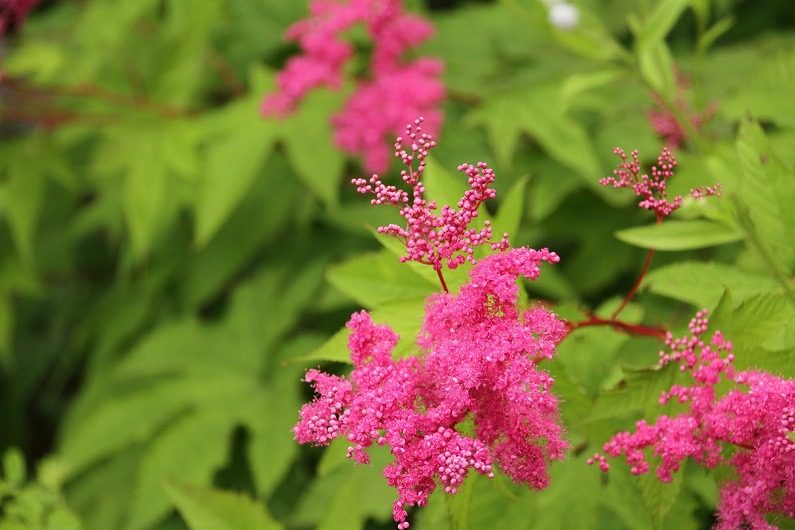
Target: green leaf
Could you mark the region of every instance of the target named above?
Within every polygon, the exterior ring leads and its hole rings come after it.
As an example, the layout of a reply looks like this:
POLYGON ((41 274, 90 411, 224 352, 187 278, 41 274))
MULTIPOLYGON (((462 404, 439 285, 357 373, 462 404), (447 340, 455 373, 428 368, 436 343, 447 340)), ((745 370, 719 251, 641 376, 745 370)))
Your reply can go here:
POLYGON ((191 530, 277 530, 282 528, 267 512, 263 505, 240 493, 210 489, 169 482, 166 485, 166 490, 191 530))
POLYGON ((655 522, 655 528, 663 529, 662 523, 673 507, 681 493, 684 477, 684 472, 680 470, 673 474, 671 482, 665 483, 660 480, 655 473, 648 473, 643 475, 638 478, 641 494, 645 501, 648 510, 655 522))
POLYGON ((8 224, 15 244, 22 259, 27 263, 33 260, 34 237, 44 197, 44 161, 42 157, 53 156, 48 153, 42 153, 45 145, 34 137, 31 141, 12 143, 12 153, 0 152, 0 156, 8 159, 0 161, 0 176, 4 176, 0 185, 0 214, 8 224))
POLYGON ((3 454, 3 466, 2 468, 4 481, 14 488, 21 487, 26 480, 26 472, 24 456, 22 452, 16 448, 10 448, 3 454))
POLYGON ((589 530, 596 527, 597 511, 599 503, 599 481, 600 471, 594 467, 587 467, 581 460, 570 458, 563 461, 557 461, 550 464, 550 486, 537 493, 537 506, 533 517, 532 528, 536 530, 543 530, 553 528, 562 528, 576 530, 589 530), (577 492, 577 504, 576 509, 572 509, 572 492, 577 492))
POLYGON ((661 411, 659 399, 663 391, 668 390, 676 381, 680 373, 674 365, 669 365, 661 368, 657 367, 639 370, 631 370, 624 367, 625 377, 614 388, 603 393, 596 399, 594 406, 589 417, 591 421, 613 418, 621 418, 641 413, 646 417, 657 417, 661 411))
MULTIPOLYGON (((458 203, 461 199, 468 188, 466 179, 466 175, 462 173, 449 171, 433 159, 429 159, 423 177, 423 181, 426 191, 425 195, 428 200, 432 201, 436 201, 439 208, 446 205, 456 208, 458 203)), ((481 211, 486 210, 482 207, 481 211)))
POLYGON ((703 220, 682 221, 676 220, 667 220, 663 223, 620 230, 615 235, 621 241, 643 248, 653 248, 664 251, 676 251, 689 250, 709 247, 741 240, 744 236, 736 229, 718 222, 703 220))
MULTIPOLYGON (((372 311, 372 318, 375 323, 388 325, 399 335, 400 339, 392 355, 398 358, 414 353, 416 349, 416 339, 420 329, 424 313, 424 307, 426 302, 424 298, 414 298, 387 303, 372 311)), ((317 360, 324 360, 350 363, 350 353, 347 348, 347 340, 350 332, 346 327, 334 334, 325 344, 298 360, 302 361, 317 360)))
POLYGON ((510 165, 516 143, 516 137, 523 132, 531 135, 552 158, 579 174, 587 185, 601 195, 612 198, 598 183, 598 177, 602 172, 591 137, 580 123, 566 114, 557 85, 533 86, 504 95, 487 99, 483 106, 470 115, 469 121, 485 126, 489 141, 498 156, 500 163, 510 165))
POLYGON ((689 303, 700 308, 713 309, 718 303, 727 287, 737 299, 742 300, 759 293, 779 291, 779 286, 775 280, 767 276, 741 270, 734 266, 716 262, 698 262, 688 261, 671 264, 654 270, 647 275, 643 283, 643 287, 653 293, 689 303))
MULTIPOLYGON (((148 528, 168 514, 172 505, 163 488, 168 480, 201 484, 211 484, 213 474, 224 462, 228 454, 232 428, 237 422, 237 417, 229 412, 227 408, 241 402, 231 398, 233 394, 220 402, 217 410, 205 409, 198 413, 189 415, 174 423, 161 435, 154 440, 141 460, 132 494, 128 530, 142 530, 148 528)), ((244 397, 238 392, 237 398, 244 397)))
MULTIPOLYGON (((293 437, 292 428, 296 423, 303 395, 299 383, 301 367, 285 367, 279 366, 268 382, 264 391, 257 401, 249 403, 242 412, 246 426, 251 435, 248 450, 248 459, 258 494, 264 498, 269 497, 280 481, 288 471, 299 448, 293 437)), ((293 342, 303 342, 297 339, 293 342)))
POLYGON ((143 387, 139 392, 104 399, 95 410, 86 410, 67 425, 62 437, 59 453, 71 476, 83 471, 86 467, 135 443, 149 438, 194 403, 204 401, 210 402, 223 397, 241 386, 246 380, 237 375, 218 374, 209 385, 205 379, 191 379, 175 382, 165 381, 143 387))
POLYGON ((12 348, 12 343, 15 326, 14 325, 14 308, 10 297, 4 293, 0 293, 0 369, 8 369, 14 358, 12 348))
POLYGON ((790 272, 795 266, 795 216, 792 205, 795 200, 795 173, 783 165, 772 150, 762 128, 754 121, 744 120, 740 127, 736 147, 744 173, 738 194, 740 199, 748 206, 748 211, 753 227, 747 227, 754 232, 754 238, 763 248, 759 252, 764 252, 790 272))
POLYGON ((667 95, 676 93, 677 87, 674 75, 674 62, 669 49, 665 42, 661 40, 649 44, 639 49, 639 54, 638 58, 640 73, 647 83, 659 94, 667 95))
POLYGON ((372 461, 372 465, 358 465, 349 461, 327 475, 316 477, 290 514, 289 526, 298 528, 315 527, 331 530, 342 529, 362 529, 367 518, 383 521, 390 519, 391 507, 395 499, 395 491, 387 483, 381 471, 393 458, 385 448, 375 446, 368 449, 372 461))
POLYGON ((672 29, 679 18, 688 6, 690 0, 660 0, 654 3, 654 7, 648 16, 644 19, 643 24, 637 33, 638 37, 637 46, 642 49, 652 46, 657 42, 663 41, 668 34, 672 29))
POLYGON ((710 323, 712 329, 721 330, 725 336, 731 340, 735 347, 735 357, 739 360, 750 351, 763 344, 773 333, 792 321, 795 316, 795 309, 784 294, 762 294, 754 296, 745 300, 738 305, 734 307, 733 296, 725 296, 715 311, 710 323))
POLYGON ((204 121, 207 146, 198 185, 195 221, 195 244, 200 248, 206 245, 223 225, 246 196, 260 173, 275 141, 277 124, 262 118, 259 113, 258 99, 262 95, 258 92, 215 113, 207 116, 204 121))
POLYGON ((339 148, 333 144, 329 117, 340 105, 340 94, 322 91, 317 91, 309 95, 294 114, 278 124, 279 135, 284 142, 287 156, 296 173, 313 193, 328 205, 337 205, 341 177, 345 158, 339 148))
POLYGON ((654 530, 654 523, 651 512, 647 507, 644 498, 641 493, 638 478, 630 473, 627 465, 623 462, 611 463, 610 472, 606 475, 607 487, 604 493, 603 501, 606 507, 617 514, 627 527, 633 530, 654 530))
POLYGON ((516 182, 508 191, 501 203, 493 222, 493 229, 494 239, 502 238, 502 234, 507 233, 511 236, 517 237, 523 216, 526 193, 527 178, 523 177, 516 182))
POLYGON ((377 253, 367 254, 352 258, 328 269, 327 278, 330 284, 365 307, 374 308, 382 304, 401 299, 428 296, 438 290, 438 281, 432 284, 427 277, 420 276, 404 263, 399 262, 391 252, 383 250, 377 253))

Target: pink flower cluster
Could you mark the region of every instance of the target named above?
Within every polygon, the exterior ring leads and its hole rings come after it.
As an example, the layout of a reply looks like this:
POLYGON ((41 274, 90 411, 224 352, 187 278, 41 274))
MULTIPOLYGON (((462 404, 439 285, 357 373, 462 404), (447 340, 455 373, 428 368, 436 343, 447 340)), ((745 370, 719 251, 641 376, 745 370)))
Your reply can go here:
MULTIPOLYGON (((778 513, 795 518, 795 442, 792 437, 795 427, 795 380, 783 379, 762 371, 736 371, 733 367, 732 344, 716 331, 708 342, 703 337, 708 328, 707 311, 700 311, 690 323, 691 335, 676 339, 669 336, 667 341, 670 351, 661 353, 661 365, 678 361, 682 370, 690 372, 694 383, 690 386, 674 386, 660 397, 661 404, 673 399, 681 403, 689 403, 689 411, 672 417, 662 415, 653 426, 642 420, 638 422, 634 433, 620 432, 604 445, 603 450, 612 457, 624 454, 634 474, 647 473, 650 467, 644 450, 649 448, 660 461, 656 474, 664 482, 668 482, 687 456, 710 469, 722 463, 734 468, 737 477, 722 487, 717 530, 733 530, 738 528, 775 529, 765 519, 765 514, 778 513), (729 383, 729 391, 719 396, 715 387, 729 383)), ((598 463, 605 472, 609 466, 604 456, 596 454, 588 463, 598 463)))
POLYGON ((470 188, 457 204, 457 210, 449 205, 442 206, 437 215, 437 203, 424 198, 425 189, 421 180, 429 153, 436 144, 431 135, 424 133, 421 126, 423 119, 419 118, 411 125, 406 125, 405 137, 398 137, 395 146, 395 155, 407 167, 401 173, 402 180, 412 188, 411 196, 405 191, 395 186, 384 184, 377 174, 368 179, 359 178, 351 180, 359 193, 375 195, 370 204, 389 204, 400 208, 400 215, 406 219, 406 227, 392 224, 378 228, 378 232, 394 236, 406 244, 406 254, 400 261, 414 261, 432 266, 439 272, 445 264, 452 270, 467 261, 474 263, 474 247, 486 244, 493 250, 506 250, 509 246, 507 233, 498 241, 492 241, 492 230, 490 222, 486 221, 481 229, 469 228, 469 224, 478 216, 478 208, 488 199, 495 197, 496 191, 490 187, 496 176, 486 163, 480 162, 476 165, 462 164, 457 169, 466 174, 470 188))
POLYGON ((37 4, 39 0, 0 0, 0 36, 13 27, 18 27, 24 21, 28 14, 37 4))
POLYGON ((548 485, 547 461, 562 458, 567 447, 560 424, 557 398, 552 394, 553 378, 536 367, 537 362, 553 357, 556 345, 566 334, 565 324, 554 314, 539 306, 525 311, 517 309, 518 277, 538 278, 541 262, 556 263, 560 258, 551 251, 522 248, 484 258, 471 270, 471 281, 455 296, 443 292, 428 299, 424 324, 418 340, 421 356, 392 360, 391 352, 399 337, 387 326, 374 324, 366 311, 354 314, 347 325, 351 332, 348 343, 354 368, 348 379, 311 369, 304 380, 313 384, 317 395, 313 402, 303 406, 294 433, 298 442, 325 445, 340 435, 350 442, 348 456, 359 462, 368 462, 367 448, 374 444, 389 446, 395 460, 383 470, 388 482, 399 493, 392 512, 399 529, 409 528, 406 507, 425 504, 439 482, 449 494, 454 494, 472 470, 492 478, 494 461, 513 480, 539 489, 548 485), (462 425, 471 421, 474 431, 470 437, 462 425))
MULTIPOLYGON (((682 196, 677 196, 669 201, 667 197, 667 181, 673 176, 677 161, 669 149, 665 146, 657 161, 657 165, 651 167, 651 174, 641 174, 641 167, 638 150, 631 151, 631 161, 622 149, 615 147, 614 152, 622 161, 613 172, 614 176, 602 178, 599 183, 605 186, 611 185, 615 188, 631 188, 641 200, 637 206, 654 212, 659 222, 681 206, 682 196)), ((689 195, 695 198, 701 198, 720 194, 720 187, 717 185, 692 189, 689 195)))
POLYGON ((676 149, 680 147, 687 136, 680 120, 683 118, 689 121, 693 128, 697 130, 707 121, 711 118, 715 111, 715 106, 711 105, 702 113, 694 111, 687 101, 685 96, 690 84, 688 77, 676 69, 675 73, 677 81, 675 100, 670 104, 666 103, 662 97, 655 93, 651 94, 655 104, 648 112, 649 122, 654 130, 665 142, 668 147, 676 149), (680 118, 676 117, 675 111, 679 111, 680 118))
POLYGON ((277 78, 278 92, 265 97, 262 109, 265 115, 287 115, 309 91, 321 86, 337 89, 342 86, 344 66, 354 56, 354 46, 342 39, 343 33, 359 23, 364 24, 373 43, 373 47, 368 78, 359 79, 356 91, 347 101, 341 112, 332 118, 336 143, 347 152, 362 155, 369 171, 385 171, 389 162, 388 139, 399 133, 402 126, 419 115, 426 115, 430 129, 437 131, 443 118, 439 107, 444 97, 444 88, 439 79, 442 69, 441 63, 435 59, 421 58, 411 61, 403 60, 404 54, 431 36, 433 28, 426 20, 403 13, 401 0, 312 0, 311 17, 297 23, 287 30, 287 38, 298 43, 304 53, 289 60, 277 78))

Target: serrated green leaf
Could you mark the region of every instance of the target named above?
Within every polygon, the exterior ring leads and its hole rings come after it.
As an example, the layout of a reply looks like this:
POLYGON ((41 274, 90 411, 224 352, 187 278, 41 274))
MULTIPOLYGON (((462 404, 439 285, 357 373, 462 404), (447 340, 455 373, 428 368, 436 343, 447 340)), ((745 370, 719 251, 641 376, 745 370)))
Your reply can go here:
POLYGON ((662 368, 657 367, 643 370, 634 370, 624 369, 625 377, 616 387, 599 395, 588 418, 592 421, 611 418, 620 418, 640 413, 647 417, 655 417, 659 415, 660 411, 659 399, 663 391, 668 390, 675 383, 681 372, 674 365, 669 365, 662 368))
POLYGON ((191 530, 278 530, 282 528, 266 511, 265 506, 240 493, 203 488, 172 482, 166 482, 166 490, 191 530))
POLYGON ((784 294, 760 294, 747 299, 735 307, 732 297, 724 297, 716 310, 710 323, 712 329, 721 330, 726 337, 731 340, 735 347, 735 357, 739 360, 748 351, 753 350, 764 343, 775 332, 795 318, 795 309, 784 294))
POLYGON ((652 248, 665 251, 676 251, 689 250, 709 247, 741 240, 744 236, 736 229, 718 222, 703 220, 684 221, 674 220, 668 220, 662 223, 620 230, 615 234, 619 240, 642 248, 652 248))
POLYGON ((739 301, 760 293, 778 291, 779 287, 776 281, 770 277, 755 273, 743 271, 734 266, 715 262, 694 262, 690 261, 671 264, 654 270, 647 275, 643 283, 643 288, 659 295, 687 302, 700 308, 712 309, 718 304, 725 288, 729 288, 739 301))
POLYGON ((762 246, 759 250, 777 262, 787 271, 791 270, 795 264, 795 215, 791 206, 795 200, 795 175, 791 170, 784 167, 773 152, 761 127, 755 121, 745 120, 741 124, 736 145, 738 154, 744 173, 739 192, 739 199, 748 206, 748 212, 753 226, 748 226, 746 230, 753 231, 753 241, 762 246))

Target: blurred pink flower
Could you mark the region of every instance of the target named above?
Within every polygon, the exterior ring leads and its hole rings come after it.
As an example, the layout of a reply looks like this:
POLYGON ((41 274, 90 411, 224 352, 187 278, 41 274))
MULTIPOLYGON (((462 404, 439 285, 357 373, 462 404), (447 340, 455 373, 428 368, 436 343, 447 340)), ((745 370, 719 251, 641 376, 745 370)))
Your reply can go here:
POLYGON ((290 59, 277 77, 278 90, 264 99, 262 109, 264 116, 283 116, 290 113, 307 93, 318 87, 341 88, 345 76, 344 67, 355 53, 354 46, 342 38, 343 33, 357 24, 364 24, 373 44, 368 76, 356 80, 357 88, 341 112, 332 118, 336 142, 345 152, 362 156, 367 170, 381 172, 387 169, 389 154, 388 139, 399 133, 402 126, 419 115, 427 116, 429 129, 437 132, 443 118, 439 108, 444 96, 444 88, 439 78, 442 70, 441 62, 428 58, 405 61, 403 55, 432 35, 434 29, 426 20, 403 13, 401 0, 351 0, 347 1, 313 0, 311 4, 311 17, 294 24, 286 33, 287 38, 300 44, 302 54, 290 59))
POLYGON ((37 4, 39 0, 0 0, 0 35, 4 34, 8 30, 13 27, 19 27, 24 21, 28 14, 37 4))

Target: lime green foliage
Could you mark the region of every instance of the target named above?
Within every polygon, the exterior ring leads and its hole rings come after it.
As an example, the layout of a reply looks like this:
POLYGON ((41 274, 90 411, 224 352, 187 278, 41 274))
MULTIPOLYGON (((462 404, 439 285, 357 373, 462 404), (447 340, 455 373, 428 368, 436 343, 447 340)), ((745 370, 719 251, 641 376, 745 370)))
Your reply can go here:
POLYGON ((63 498, 60 488, 62 478, 62 468, 56 461, 45 461, 40 464, 36 479, 27 478, 25 458, 18 449, 13 448, 6 451, 3 456, 0 477, 0 530, 81 530, 83 527, 77 514, 69 508, 63 498))
MULTIPOLYGON (((42 2, 19 32, 0 42, 0 452, 4 453, 0 483, 0 530, 121 530, 390 529, 393 492, 380 473, 390 455, 376 451, 373 466, 351 466, 342 441, 323 451, 297 446, 291 433, 300 405, 311 397, 301 379, 307 367, 347 371, 347 317, 363 307, 401 334, 395 355, 415 355, 426 297, 441 291, 437 274, 426 266, 399 263, 401 242, 375 234, 374 227, 399 220, 388 208, 372 208, 346 184, 363 175, 359 161, 345 158, 333 143, 329 120, 352 87, 314 92, 294 115, 281 120, 261 118, 259 104, 292 49, 280 38, 283 29, 306 14, 306 0, 90 0, 42 2)), ((680 331, 697 308, 712 311, 711 323, 735 343, 736 365, 795 378, 795 133, 795 35, 782 29, 791 10, 787 2, 582 0, 579 26, 567 31, 551 27, 544 1, 529 0, 409 2, 406 9, 423 11, 437 31, 422 51, 445 62, 445 123, 426 173, 429 198, 456 202, 466 187, 455 164, 485 160, 495 169, 498 195, 474 223, 491 220, 496 234, 509 233, 513 245, 549 246, 562 260, 521 292, 527 305, 542 300, 569 321, 610 317, 634 282, 648 247, 658 251, 636 297, 621 313, 622 322, 680 331), (638 148, 649 163, 664 143, 647 119, 650 109, 669 109, 685 133, 669 192, 686 195, 692 187, 721 183, 722 197, 686 203, 659 226, 624 193, 597 185, 614 167, 613 147, 638 148)), ((659 393, 677 382, 678 371, 655 366, 661 342, 596 325, 573 331, 550 366, 572 449, 568 459, 551 466, 552 484, 540 493, 519 488, 498 472, 494 481, 472 476, 455 498, 434 493, 428 506, 411 514, 412 529, 708 529, 724 473, 686 466, 671 485, 634 477, 619 463, 605 476, 584 461, 618 430, 678 409, 658 404, 659 393)), ((469 267, 444 272, 453 292, 467 281, 469 267)), ((397 164, 383 178, 395 183, 397 164)))

